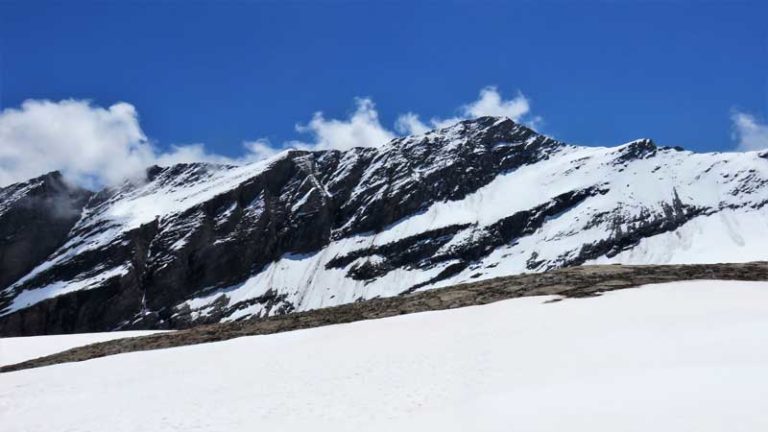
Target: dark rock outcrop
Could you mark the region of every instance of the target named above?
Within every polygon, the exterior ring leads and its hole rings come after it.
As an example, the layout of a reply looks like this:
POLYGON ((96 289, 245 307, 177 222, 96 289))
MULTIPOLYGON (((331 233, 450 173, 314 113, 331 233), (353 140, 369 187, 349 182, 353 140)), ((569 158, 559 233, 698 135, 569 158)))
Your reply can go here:
POLYGON ((59 172, 53 172, 26 182, 13 184, 0 189, 0 291, 28 273, 57 249, 66 241, 68 233, 80 217, 81 211, 91 194, 89 191, 67 184, 59 172))

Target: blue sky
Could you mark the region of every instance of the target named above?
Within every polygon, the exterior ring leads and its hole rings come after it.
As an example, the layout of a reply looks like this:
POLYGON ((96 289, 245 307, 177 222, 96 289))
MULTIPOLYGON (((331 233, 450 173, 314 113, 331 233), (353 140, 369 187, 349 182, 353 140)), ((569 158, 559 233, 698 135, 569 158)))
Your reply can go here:
POLYGON ((308 124, 314 112, 323 111, 325 119, 345 119, 356 110, 355 98, 371 98, 383 126, 391 130, 399 115, 412 111, 424 119, 459 116, 463 106, 477 99, 480 89, 493 85, 507 99, 523 94, 530 105, 529 120, 539 116, 538 129, 568 142, 592 145, 614 145, 639 137, 652 137, 661 145, 679 145, 698 151, 735 149, 733 113, 746 113, 752 121, 763 123, 768 112, 768 2, 601 1, 574 2, 322 1, 180 2, 50 2, 0 0, 0 105, 16 110, 25 99, 88 99, 96 107, 109 107, 122 100, 135 107, 143 133, 160 149, 173 144, 205 143, 208 151, 234 158, 243 152, 242 142, 266 138, 274 147, 291 140, 312 140, 296 130, 296 124, 308 124))

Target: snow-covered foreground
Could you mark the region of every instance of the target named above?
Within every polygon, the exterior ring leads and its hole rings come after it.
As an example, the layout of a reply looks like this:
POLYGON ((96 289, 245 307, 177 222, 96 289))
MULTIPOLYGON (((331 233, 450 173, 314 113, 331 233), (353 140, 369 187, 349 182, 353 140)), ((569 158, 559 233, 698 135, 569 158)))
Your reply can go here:
POLYGON ((768 431, 765 403, 768 393, 768 282, 699 281, 659 285, 613 292, 597 298, 544 303, 546 298, 522 298, 483 306, 419 314, 164 350, 128 354, 0 375, 0 407, 3 431, 136 431, 369 430, 510 431, 768 431))
POLYGON ((121 338, 142 336, 157 333, 157 331, 125 331, 121 332, 95 333, 45 336, 0 338, 0 366, 13 364, 67 350, 76 347, 121 338))

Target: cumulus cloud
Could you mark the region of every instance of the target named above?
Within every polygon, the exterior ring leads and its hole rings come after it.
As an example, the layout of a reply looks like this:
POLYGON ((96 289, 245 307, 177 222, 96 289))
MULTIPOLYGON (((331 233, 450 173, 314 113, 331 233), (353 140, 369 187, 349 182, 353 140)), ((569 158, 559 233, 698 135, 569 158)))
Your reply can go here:
POLYGON ((395 124, 395 129, 398 133, 406 135, 419 135, 428 132, 431 128, 421 121, 417 114, 409 112, 398 117, 395 124))
POLYGON ((312 140, 288 142, 288 146, 302 149, 321 150, 330 149, 345 150, 355 147, 374 147, 382 145, 399 135, 414 135, 426 133, 430 130, 449 126, 463 120, 487 116, 502 116, 531 125, 538 125, 541 121, 541 117, 530 117, 530 101, 520 92, 511 99, 505 99, 495 86, 482 88, 476 100, 459 108, 457 115, 447 118, 433 118, 426 122, 422 121, 417 114, 410 112, 399 116, 394 125, 394 130, 389 130, 381 124, 378 113, 372 100, 368 98, 356 99, 356 110, 346 119, 326 119, 322 112, 316 112, 309 124, 297 126, 297 132, 311 134, 312 140))
POLYGON ((316 112, 310 122, 305 125, 296 125, 297 132, 310 134, 314 140, 308 143, 297 141, 291 142, 292 146, 299 148, 322 150, 329 149, 346 150, 355 147, 373 147, 382 145, 396 137, 393 133, 382 126, 379 120, 378 113, 372 100, 368 98, 361 98, 356 100, 356 109, 346 120, 326 119, 322 112, 316 112))
POLYGON ((541 117, 529 118, 530 108, 530 101, 519 91, 515 97, 505 100, 495 86, 488 86, 481 90, 476 100, 459 108, 457 116, 446 118, 431 118, 428 123, 422 122, 415 113, 408 113, 400 116, 396 123, 396 131, 406 134, 420 134, 432 129, 444 128, 463 120, 487 116, 498 116, 507 117, 518 122, 523 122, 532 126, 541 123, 541 117))
POLYGON ((486 87, 480 91, 479 99, 470 104, 466 105, 463 109, 467 117, 495 116, 501 116, 508 117, 514 120, 518 120, 530 112, 530 105, 528 100, 522 93, 518 93, 517 96, 510 100, 504 100, 501 96, 496 87, 486 87))
POLYGON ((79 183, 90 183, 95 175, 106 180, 125 179, 152 159, 153 151, 139 125, 136 110, 130 104, 118 103, 108 108, 93 107, 88 102, 69 100, 58 102, 31 100, 23 103, 19 109, 6 109, 0 112, 0 184, 6 184, 25 179, 58 169, 79 183))
POLYGON ((737 111, 732 114, 731 119, 733 123, 733 134, 734 138, 737 142, 738 150, 744 151, 748 151, 768 149, 768 124, 761 122, 753 115, 737 111))
POLYGON ((254 141, 247 141, 243 142, 243 146, 247 152, 245 156, 241 157, 237 162, 242 163, 247 163, 269 158, 277 154, 281 151, 274 146, 266 139, 259 139, 254 141))
POLYGON ((70 181, 94 189, 106 184, 112 184, 141 175, 146 167, 153 165, 171 165, 177 163, 203 161, 219 163, 241 163, 263 158, 275 152, 264 141, 244 142, 245 153, 242 157, 234 159, 207 152, 203 144, 175 145, 165 152, 158 151, 151 143, 141 129, 136 109, 128 103, 117 103, 107 108, 95 106, 88 101, 76 100, 65 100, 57 102, 45 100, 27 100, 17 109, 6 109, 0 112, 0 186, 22 181, 55 170, 61 171, 70 181))
POLYGON ((357 99, 354 110, 344 119, 326 118, 322 112, 316 112, 308 123, 296 125, 296 130, 309 138, 275 145, 264 139, 243 142, 243 155, 233 158, 209 152, 203 143, 170 146, 166 151, 157 149, 142 130, 135 107, 123 102, 104 108, 82 100, 49 101, 45 100, 27 100, 18 108, 11 108, 0 111, 0 186, 27 179, 58 169, 72 182, 94 189, 106 184, 114 184, 129 178, 141 178, 145 168, 154 164, 163 166, 200 161, 229 164, 244 164, 273 156, 285 148, 320 150, 332 149, 345 150, 355 147, 378 147, 401 135, 422 134, 432 129, 448 126, 459 121, 488 115, 508 117, 516 121, 534 122, 529 116, 530 102, 521 92, 511 99, 504 99, 496 87, 486 87, 480 91, 476 100, 459 108, 456 115, 448 118, 433 118, 424 123, 415 112, 400 115, 392 128, 383 127, 373 101, 368 98, 357 99))

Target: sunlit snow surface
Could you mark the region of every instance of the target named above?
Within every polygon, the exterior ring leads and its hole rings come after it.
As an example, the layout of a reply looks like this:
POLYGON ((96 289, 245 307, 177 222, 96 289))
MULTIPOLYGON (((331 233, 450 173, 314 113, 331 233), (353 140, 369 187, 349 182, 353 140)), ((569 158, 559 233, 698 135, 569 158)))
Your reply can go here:
POLYGON ((111 332, 76 334, 43 336, 23 337, 0 338, 0 366, 13 364, 67 350, 76 347, 120 338, 135 337, 157 333, 160 331, 125 331, 121 332, 111 332))
POLYGON ((768 431, 765 405, 768 395, 768 282, 695 281, 650 286, 607 293, 601 297, 546 303, 544 297, 516 299, 482 306, 419 314, 157 351, 141 352, 0 375, 0 404, 3 431, 254 431, 361 431, 424 430, 449 431, 768 431))

